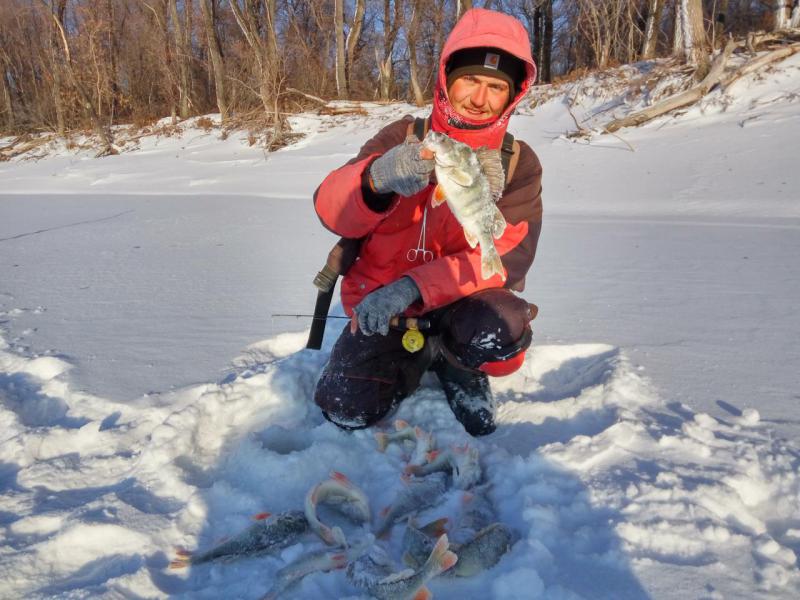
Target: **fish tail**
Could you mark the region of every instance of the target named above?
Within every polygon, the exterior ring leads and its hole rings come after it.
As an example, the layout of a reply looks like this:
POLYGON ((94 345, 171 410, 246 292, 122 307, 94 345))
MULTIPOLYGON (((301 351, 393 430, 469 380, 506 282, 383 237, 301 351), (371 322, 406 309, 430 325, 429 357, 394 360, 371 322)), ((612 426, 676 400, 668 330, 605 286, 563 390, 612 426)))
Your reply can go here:
POLYGON ((443 534, 438 540, 425 563, 424 569, 429 579, 445 571, 455 565, 458 559, 457 555, 453 552, 449 550, 449 543, 447 535, 443 534))
POLYGON ((389 438, 387 434, 383 432, 377 432, 374 434, 377 444, 377 448, 379 452, 385 452, 389 442, 389 438))
POLYGON ((499 253, 493 248, 486 250, 482 247, 481 268, 481 274, 483 279, 486 280, 495 275, 500 275, 503 281, 507 280, 499 253))

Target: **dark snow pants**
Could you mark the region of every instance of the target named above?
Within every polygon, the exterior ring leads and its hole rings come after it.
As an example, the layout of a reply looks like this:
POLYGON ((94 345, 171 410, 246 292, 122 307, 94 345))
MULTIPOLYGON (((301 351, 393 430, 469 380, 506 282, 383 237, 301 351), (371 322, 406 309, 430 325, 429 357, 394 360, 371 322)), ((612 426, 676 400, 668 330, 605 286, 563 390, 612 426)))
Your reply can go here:
POLYGON ((432 323, 431 333, 427 335, 425 347, 420 352, 410 353, 403 348, 401 341, 404 331, 391 330, 387 336, 377 334, 366 336, 359 332, 351 334, 349 323, 344 329, 334 346, 316 388, 315 401, 327 419, 343 428, 354 429, 368 427, 390 413, 399 402, 416 390, 424 373, 438 360, 446 360, 460 368, 477 370, 483 363, 507 360, 526 350, 531 342, 531 305, 506 289, 489 289, 472 295, 425 315, 432 323))

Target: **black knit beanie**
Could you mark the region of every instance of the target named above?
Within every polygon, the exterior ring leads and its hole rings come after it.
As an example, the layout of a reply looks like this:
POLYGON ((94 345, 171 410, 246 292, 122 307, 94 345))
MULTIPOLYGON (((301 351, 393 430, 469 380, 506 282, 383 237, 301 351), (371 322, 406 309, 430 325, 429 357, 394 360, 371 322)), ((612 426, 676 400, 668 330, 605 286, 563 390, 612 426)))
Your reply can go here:
POLYGON ((468 48, 454 52, 449 59, 446 66, 447 90, 457 78, 467 74, 474 75, 485 75, 499 78, 507 82, 510 88, 509 101, 513 99, 524 78, 525 72, 525 67, 523 62, 514 56, 502 50, 495 48, 480 47, 482 48, 468 48))

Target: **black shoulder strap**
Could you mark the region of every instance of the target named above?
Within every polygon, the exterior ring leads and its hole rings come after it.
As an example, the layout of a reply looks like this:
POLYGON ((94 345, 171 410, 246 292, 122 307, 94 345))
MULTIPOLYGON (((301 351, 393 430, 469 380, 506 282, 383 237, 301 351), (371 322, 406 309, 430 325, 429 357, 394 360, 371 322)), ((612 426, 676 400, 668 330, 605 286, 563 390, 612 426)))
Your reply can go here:
POLYGON ((428 127, 427 118, 416 117, 413 126, 413 132, 416 137, 421 141, 423 140, 427 132, 428 127))
POLYGON ((513 145, 514 143, 514 136, 506 131, 501 148, 501 160, 504 173, 509 174, 509 167, 514 151, 513 145))

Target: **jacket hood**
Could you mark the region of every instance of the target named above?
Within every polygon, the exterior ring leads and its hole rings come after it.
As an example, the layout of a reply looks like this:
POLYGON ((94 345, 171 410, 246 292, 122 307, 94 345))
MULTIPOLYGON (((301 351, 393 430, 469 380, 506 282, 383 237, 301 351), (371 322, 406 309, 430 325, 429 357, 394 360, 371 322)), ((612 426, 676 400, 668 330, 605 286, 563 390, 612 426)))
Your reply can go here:
POLYGON ((528 34, 521 22, 514 17, 491 10, 476 8, 467 11, 456 24, 445 43, 440 60, 434 95, 432 118, 432 128, 476 148, 484 145, 493 148, 500 148, 507 127, 509 117, 535 81, 537 70, 531 52, 528 34), (478 47, 498 48, 516 57, 524 63, 526 70, 526 77, 517 88, 516 95, 498 118, 489 122, 470 119, 457 113, 450 103, 447 93, 445 67, 453 53, 464 49, 478 47))

